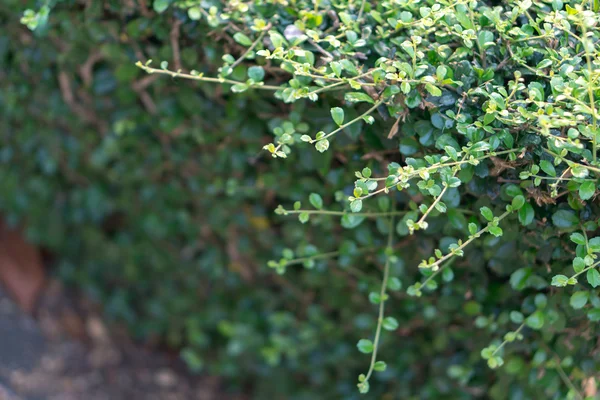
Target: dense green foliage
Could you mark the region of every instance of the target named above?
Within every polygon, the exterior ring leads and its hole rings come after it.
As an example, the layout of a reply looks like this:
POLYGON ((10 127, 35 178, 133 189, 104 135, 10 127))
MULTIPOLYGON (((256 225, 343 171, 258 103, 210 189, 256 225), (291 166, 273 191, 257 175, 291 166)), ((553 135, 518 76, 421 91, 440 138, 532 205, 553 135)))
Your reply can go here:
POLYGON ((110 316, 127 323, 137 337, 178 347, 189 366, 251 387, 257 398, 353 398, 367 392, 374 398, 574 398, 592 397, 600 363, 597 340, 600 311, 598 160, 600 89, 599 1, 509 1, 501 3, 469 1, 208 1, 100 2, 64 1, 16 14, 20 1, 1 5, 0 67, 3 144, 0 155, 0 209, 12 223, 26 223, 29 237, 56 252, 61 276, 101 300, 110 316))

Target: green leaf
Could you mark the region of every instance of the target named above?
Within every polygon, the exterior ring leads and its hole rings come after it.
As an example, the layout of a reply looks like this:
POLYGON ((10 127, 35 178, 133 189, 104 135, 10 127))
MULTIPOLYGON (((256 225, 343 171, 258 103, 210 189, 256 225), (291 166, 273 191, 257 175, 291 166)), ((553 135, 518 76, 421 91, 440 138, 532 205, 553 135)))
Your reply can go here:
POLYGON ((548 67, 552 65, 552 63, 553 63, 551 59, 544 59, 537 64, 536 68, 539 69, 543 69, 548 67))
POLYGON ((570 236, 570 240, 575 243, 580 245, 584 245, 586 244, 585 237, 580 233, 572 233, 570 236))
POLYGON ((370 96, 365 93, 359 92, 351 92, 345 94, 345 100, 352 103, 363 102, 374 104, 374 100, 370 96))
POLYGON ((236 84, 231 87, 231 91, 235 93, 240 93, 245 91, 248 89, 248 85, 244 83, 238 83, 240 84, 236 84))
POLYGON ((233 35, 233 39, 238 43, 244 46, 248 47, 252 45, 252 40, 247 36, 241 32, 238 32, 233 35))
POLYGON ((591 252, 596 253, 600 252, 600 237, 595 237, 591 239, 590 239, 588 243, 589 248, 591 252))
POLYGON ((520 324, 523 322, 524 318, 523 314, 521 312, 517 311, 511 311, 510 314, 510 318, 513 323, 520 324))
POLYGON ((446 66, 440 65, 436 68, 436 75, 437 79, 441 81, 446 77, 448 69, 446 66))
POLYGON ((594 288, 600 286, 600 274, 597 269, 593 268, 589 270, 588 269, 586 276, 588 283, 594 288))
POLYGON ((361 339, 357 344, 357 346, 358 350, 362 353, 369 354, 373 352, 374 347, 372 341, 367 339, 361 339))
POLYGON ((273 30, 269 32, 269 36, 272 44, 276 48, 282 47, 285 42, 286 42, 283 36, 275 31, 273 31, 273 30))
MULTIPOLYGON (((358 384, 357 384, 359 391, 359 393, 363 394, 367 394, 369 392, 370 388, 369 382, 364 380, 364 377, 362 381, 358 384)), ((361 377, 363 377, 365 376, 361 374, 359 377, 359 382, 361 377)))
POLYGON ((490 147, 489 143, 485 142, 478 142, 471 146, 469 151, 472 153, 477 152, 485 151, 489 149, 490 147))
POLYGON ((341 76, 343 70, 342 66, 339 62, 333 61, 329 64, 329 66, 336 76, 339 77, 341 76))
POLYGON ((511 203, 514 210, 519 210, 524 206, 525 202, 525 200, 523 196, 522 195, 518 195, 513 198, 512 203, 511 203))
POLYGON ((341 224, 343 228, 348 229, 352 229, 360 225, 365 219, 365 217, 351 214, 346 214, 342 216, 341 220, 341 224))
POLYGON ((579 257, 576 257, 573 261, 573 268, 576 274, 584 270, 585 266, 585 262, 583 258, 579 257))
POLYGON ((377 199, 378 206, 380 210, 380 211, 384 212, 388 211, 390 207, 390 202, 391 204, 389 197, 385 196, 379 196, 377 199))
POLYGON ((371 169, 367 167, 365 167, 361 172, 363 177, 368 178, 370 178, 372 173, 371 169))
POLYGON ((477 226, 476 224, 471 222, 471 223, 468 224, 468 228, 470 235, 475 235, 477 232, 478 231, 477 226))
POLYGON ((201 18, 201 12, 200 7, 190 7, 192 8, 188 9, 188 17, 192 20, 200 20, 201 18))
POLYGON ((552 177, 556 177, 556 172, 554 167, 552 163, 546 160, 541 160, 540 163, 540 168, 548 175, 552 177))
POLYGON ((228 64, 227 66, 223 66, 221 69, 220 75, 224 77, 227 76, 232 75, 230 74, 234 71, 233 70, 228 64))
POLYGON ((480 353, 481 357, 486 360, 490 359, 493 356, 494 348, 490 347, 483 348, 480 353))
POLYGON ((370 292, 368 298, 369 296, 369 301, 373 304, 377 304, 381 303, 381 298, 380 294, 375 292, 370 292))
POLYGON ((589 296, 589 292, 585 291, 578 291, 574 293, 573 294, 570 299, 570 304, 572 308, 577 309, 581 309, 587 304, 589 296))
POLYGON ((579 224, 579 220, 573 211, 567 210, 559 210, 552 215, 552 221, 555 226, 562 229, 567 229, 575 227, 579 224))
POLYGON ((436 86, 430 83, 426 83, 425 88, 431 95, 435 97, 439 97, 442 95, 442 91, 436 86))
POLYGON ((343 67, 349 74, 353 76, 358 75, 358 71, 355 65, 348 59, 343 59, 339 61, 343 67))
POLYGON ((304 223, 308 222, 309 218, 309 214, 306 212, 301 212, 298 217, 300 222, 304 224, 304 223))
POLYGON ((444 281, 445 282, 451 282, 454 278, 454 273, 452 269, 453 268, 447 267, 442 270, 442 278, 444 281))
POLYGON ((461 11, 458 11, 455 15, 457 21, 461 24, 463 28, 468 29, 472 29, 474 30, 475 28, 471 19, 467 16, 465 12, 461 11))
POLYGON ((544 313, 540 310, 539 310, 527 317, 526 321, 526 325, 531 328, 535 330, 537 330, 541 329, 544 325, 545 320, 544 313))
POLYGON ((344 120, 344 110, 338 107, 335 107, 330 110, 332 118, 337 125, 340 126, 343 124, 344 120))
POLYGON ((362 200, 358 199, 355 200, 350 203, 351 211, 353 212, 360 212, 362 208, 362 200))
POLYGON ((571 172, 575 178, 586 178, 589 174, 589 170, 586 168, 582 166, 574 166, 571 168, 571 172))
POLYGON ((398 321, 395 318, 391 317, 386 317, 383 321, 382 325, 384 329, 389 330, 387 331, 392 331, 397 329, 399 325, 398 321))
POLYGON ((512 273, 510 279, 510 283, 513 289, 517 290, 521 290, 525 288, 527 281, 531 275, 532 271, 530 267, 527 267, 518 269, 512 273))
POLYGON ((502 236, 503 232, 501 228, 496 226, 490 226, 488 229, 490 234, 491 234, 496 237, 498 237, 502 236))
POLYGON ((478 41, 481 47, 485 49, 494 45, 494 36, 492 32, 484 30, 483 30, 478 33, 478 41))
POLYGON ((402 287, 401 281, 397 278, 395 277, 393 277, 389 279, 387 283, 387 288, 390 290, 395 291, 399 291, 402 287))
POLYGON ((486 208, 485 206, 480 208, 480 211, 482 215, 486 220, 491 221, 493 220, 493 214, 491 210, 487 207, 486 208))
POLYGON ((600 321, 600 308, 595 308, 589 311, 588 310, 587 316, 590 321, 595 321, 593 322, 600 321))
POLYGON ((563 287, 567 286, 568 280, 569 279, 567 276, 563 275, 555 275, 552 279, 551 285, 558 287, 563 287))
POLYGON ((547 298, 544 294, 540 293, 539 293, 535 296, 534 301, 534 303, 538 309, 542 309, 546 307, 547 305, 547 298))
POLYGON ((500 367, 502 364, 503 366, 504 361, 501 357, 497 356, 495 356, 487 360, 487 363, 490 368, 493 369, 500 367))
POLYGON ((582 200, 587 200, 591 198, 594 194, 596 190, 596 186, 595 182, 591 181, 585 181, 580 185, 579 190, 579 195, 582 200))
POLYGON ((376 371, 381 372, 386 370, 387 366, 385 362, 381 361, 378 361, 374 364, 373 369, 376 371))
POLYGON ((400 92, 400 88, 396 85, 391 85, 387 86, 382 95, 384 98, 388 98, 400 92))
POLYGON ((496 349, 492 346, 488 346, 490 347, 485 347, 482 349, 481 350, 480 354, 482 359, 486 360, 489 360, 494 354, 494 350, 496 349))
POLYGON ((153 6, 154 10, 158 13, 162 13, 163 12, 167 9, 171 2, 171 0, 155 0, 153 4, 153 6))
POLYGON ((315 145, 316 150, 322 153, 326 151, 329 147, 329 142, 327 139, 323 139, 318 141, 317 141, 315 145))
POLYGON ((316 193, 311 193, 309 197, 309 202, 317 209, 321 209, 323 206, 323 201, 320 195, 316 193))
POLYGON ((523 207, 519 209, 518 214, 518 218, 521 225, 526 226, 532 223, 535 215, 534 214, 534 210, 530 203, 525 203, 523 207))
POLYGON ((248 69, 248 77, 253 80, 253 81, 258 82, 262 81, 265 75, 265 73, 264 69, 260 66, 253 66, 248 69))
POLYGON ((401 90, 404 94, 408 94, 411 90, 411 86, 409 82, 402 82, 400 88, 401 86, 401 90))

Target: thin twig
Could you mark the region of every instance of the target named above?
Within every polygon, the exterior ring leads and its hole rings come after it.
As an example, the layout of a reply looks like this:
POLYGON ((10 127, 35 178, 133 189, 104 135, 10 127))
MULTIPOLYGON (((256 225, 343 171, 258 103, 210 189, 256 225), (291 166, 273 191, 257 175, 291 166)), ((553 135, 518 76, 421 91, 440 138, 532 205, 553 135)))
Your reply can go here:
POLYGON ((170 43, 172 48, 174 65, 176 70, 180 70, 182 67, 181 61, 179 41, 180 35, 180 27, 182 24, 182 20, 176 19, 174 23, 170 32, 170 43))
POLYGON ((258 44, 262 39, 264 36, 266 32, 271 26, 271 24, 268 24, 258 37, 244 53, 229 67, 234 68, 242 62, 246 57, 258 44))
MULTIPOLYGON (((380 298, 378 320, 373 345, 373 349, 369 368, 363 383, 368 382, 374 370, 375 364, 377 360, 377 355, 384 317, 385 307, 385 299, 387 287, 387 282, 389 277, 390 261, 390 254, 386 254, 386 261, 385 261, 383 277, 380 292, 380 298)), ((386 253, 392 249, 394 228, 394 217, 391 217, 390 220, 388 238, 386 253)))

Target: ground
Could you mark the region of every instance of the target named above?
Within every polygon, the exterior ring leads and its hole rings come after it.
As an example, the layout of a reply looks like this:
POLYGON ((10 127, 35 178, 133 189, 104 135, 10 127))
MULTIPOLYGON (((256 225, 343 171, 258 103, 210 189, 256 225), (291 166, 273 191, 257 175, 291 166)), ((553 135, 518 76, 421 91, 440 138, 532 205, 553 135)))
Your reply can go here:
POLYGON ((106 400, 135 399, 164 400, 194 399, 205 400, 234 398, 223 394, 226 388, 218 378, 189 375, 177 357, 164 352, 152 351, 130 341, 126 335, 117 333, 113 327, 109 330, 93 305, 81 298, 68 295, 58 282, 50 280, 43 291, 32 316, 24 312, 9 297, 4 289, 0 288, 0 400, 106 400))

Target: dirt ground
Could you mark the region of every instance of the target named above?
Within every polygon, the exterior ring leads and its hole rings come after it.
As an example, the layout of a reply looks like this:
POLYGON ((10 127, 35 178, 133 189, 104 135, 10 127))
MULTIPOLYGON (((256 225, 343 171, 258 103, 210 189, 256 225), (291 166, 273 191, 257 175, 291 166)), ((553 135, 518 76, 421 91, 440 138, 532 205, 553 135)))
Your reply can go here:
POLYGON ((21 230, 9 227, 0 216, 0 400, 124 400, 179 400, 242 400, 246 398, 227 395, 226 385, 219 378, 204 376, 191 376, 177 355, 142 346, 131 341, 127 333, 113 326, 109 329, 103 320, 101 309, 82 296, 64 289, 59 282, 49 277, 41 250, 26 241, 21 230))
POLYGON ((223 383, 218 378, 189 375, 177 357, 143 348, 129 341, 126 336, 109 331, 96 310, 84 301, 75 302, 65 292, 58 282, 51 280, 43 290, 33 317, 22 311, 0 286, 0 400, 106 400, 134 399, 164 400, 194 399, 207 400, 220 399, 242 400, 225 394, 223 383))

